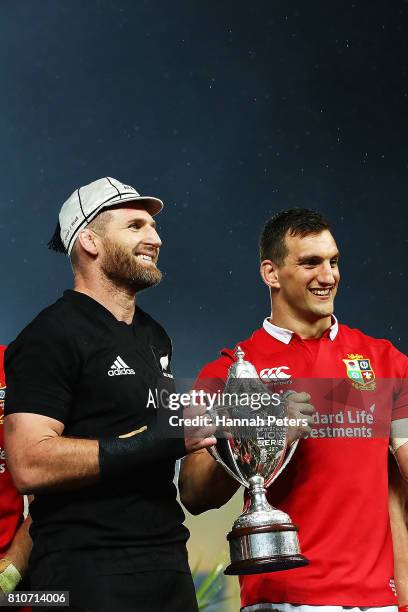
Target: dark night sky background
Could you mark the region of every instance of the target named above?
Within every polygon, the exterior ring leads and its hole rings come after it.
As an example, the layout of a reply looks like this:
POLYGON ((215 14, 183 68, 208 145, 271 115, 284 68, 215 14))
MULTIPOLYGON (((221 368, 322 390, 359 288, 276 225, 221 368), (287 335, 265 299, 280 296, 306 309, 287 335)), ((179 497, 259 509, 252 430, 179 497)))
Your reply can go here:
POLYGON ((164 245, 160 260, 167 279, 158 287, 140 296, 139 304, 165 325, 175 343, 175 372, 180 376, 193 376, 202 364, 215 357, 219 348, 246 337, 269 313, 268 295, 258 275, 257 242, 263 223, 274 212, 292 206, 313 207, 329 216, 342 254, 342 282, 336 305, 337 316, 344 322, 377 337, 387 337, 407 353, 408 341, 405 325, 407 296, 408 40, 408 6, 407 2, 281 1, 276 0, 204 2, 181 0, 19 0, 0 4, 0 164, 2 180, 0 202, 1 286, 0 341, 7 344, 41 308, 55 300, 72 282, 67 259, 46 250, 62 202, 77 187, 108 174, 133 185, 144 194, 158 195, 167 205, 158 222, 164 245))

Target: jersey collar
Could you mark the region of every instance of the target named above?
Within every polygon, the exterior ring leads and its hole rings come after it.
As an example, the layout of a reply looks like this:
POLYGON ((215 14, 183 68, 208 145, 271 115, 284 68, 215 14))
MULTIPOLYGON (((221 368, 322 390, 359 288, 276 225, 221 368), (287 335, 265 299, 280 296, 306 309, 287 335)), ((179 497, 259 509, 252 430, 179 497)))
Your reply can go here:
POLYGON ((69 289, 64 291, 63 295, 63 299, 78 306, 88 312, 91 316, 95 317, 97 316, 112 326, 117 327, 121 327, 124 329, 129 329, 136 324, 137 317, 140 310, 136 304, 135 307, 135 311, 132 323, 130 325, 123 321, 119 321, 106 307, 87 294, 74 290, 69 289))
MULTIPOLYGON (((290 330, 277 326, 271 323, 266 317, 263 323, 263 327, 266 332, 277 340, 285 344, 289 344, 294 334, 294 332, 290 330)), ((328 335, 333 342, 337 335, 339 327, 337 318, 332 314, 332 324, 328 331, 328 335)))

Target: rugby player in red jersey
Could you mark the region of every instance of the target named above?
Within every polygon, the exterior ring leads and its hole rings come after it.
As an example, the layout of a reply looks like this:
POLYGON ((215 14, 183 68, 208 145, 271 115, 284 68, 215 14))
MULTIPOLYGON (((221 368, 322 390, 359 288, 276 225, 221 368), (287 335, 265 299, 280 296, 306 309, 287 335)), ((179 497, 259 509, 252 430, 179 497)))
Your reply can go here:
POLYGON ((3 440, 3 410, 6 387, 3 365, 5 346, 0 346, 0 603, 1 595, 12 592, 17 586, 26 569, 31 548, 31 539, 28 532, 30 518, 23 520, 23 513, 24 507, 23 498, 15 488, 6 464, 3 440))
MULTIPOLYGON (((307 439, 302 439, 290 463, 268 490, 268 501, 288 514, 299 529, 301 551, 311 561, 308 566, 279 572, 244 576, 240 578, 242 611, 270 610, 306 612, 312 609, 330 611, 352 608, 396 610, 392 539, 388 509, 388 434, 391 423, 391 443, 402 475, 408 479, 408 429, 403 427, 408 415, 408 358, 386 340, 377 340, 339 323, 332 312, 339 281, 339 252, 328 222, 318 213, 304 209, 291 209, 278 214, 266 223, 260 242, 261 276, 271 292, 272 314, 247 340, 237 342, 265 382, 279 382, 278 371, 296 388, 296 379, 333 379, 339 382, 331 404, 342 420, 347 412, 354 423, 363 415, 389 426, 385 433, 371 435, 373 429, 362 424, 347 429, 343 437, 336 437, 317 420, 307 439)), ((206 451, 199 451, 184 459, 180 475, 181 499, 187 509, 195 514, 223 505, 239 487, 206 451)), ((408 556, 407 530, 401 511, 401 490, 397 481, 390 497, 396 555, 396 574, 400 606, 408 604, 408 556)), ((236 352, 225 348, 218 359, 204 367, 197 378, 196 389, 221 390, 236 352)), ((324 411, 325 396, 312 392, 311 402, 324 411)))

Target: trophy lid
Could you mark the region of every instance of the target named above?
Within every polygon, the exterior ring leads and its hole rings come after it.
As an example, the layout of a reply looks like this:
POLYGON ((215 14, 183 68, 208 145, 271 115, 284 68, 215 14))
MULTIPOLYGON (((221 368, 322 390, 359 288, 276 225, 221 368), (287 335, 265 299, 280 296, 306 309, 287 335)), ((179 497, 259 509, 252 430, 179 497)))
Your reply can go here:
POLYGON ((233 378, 258 378, 257 372, 253 364, 248 361, 244 360, 245 353, 240 346, 237 346, 235 353, 237 360, 236 362, 232 364, 230 368, 229 367, 228 379, 233 378))

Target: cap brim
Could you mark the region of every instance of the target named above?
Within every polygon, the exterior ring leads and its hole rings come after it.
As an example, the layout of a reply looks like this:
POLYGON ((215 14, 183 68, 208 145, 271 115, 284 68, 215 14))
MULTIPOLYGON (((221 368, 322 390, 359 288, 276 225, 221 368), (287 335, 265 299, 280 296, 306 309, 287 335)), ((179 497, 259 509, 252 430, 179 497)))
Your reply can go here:
POLYGON ((143 206, 150 215, 153 216, 157 214, 162 210, 164 206, 163 202, 159 199, 154 197, 146 196, 128 196, 111 200, 104 205, 99 208, 98 211, 99 212, 104 209, 113 207, 117 207, 124 203, 128 204, 132 202, 139 203, 143 206))

